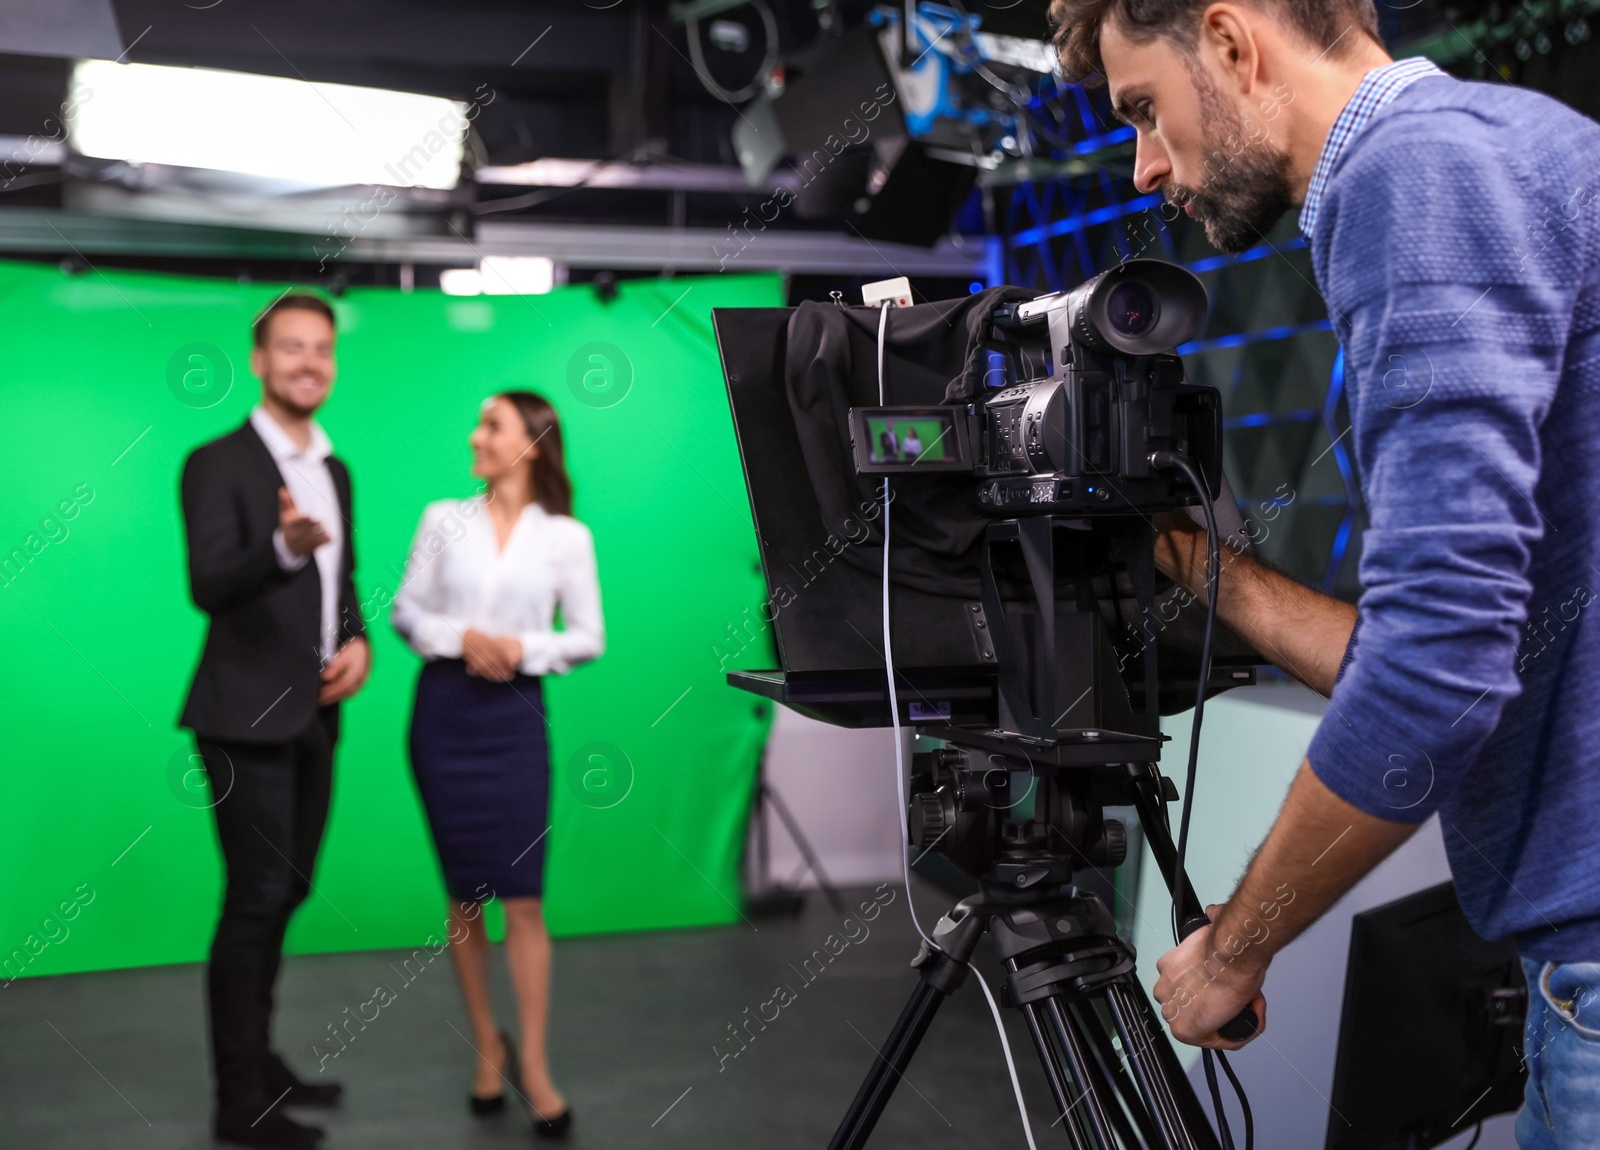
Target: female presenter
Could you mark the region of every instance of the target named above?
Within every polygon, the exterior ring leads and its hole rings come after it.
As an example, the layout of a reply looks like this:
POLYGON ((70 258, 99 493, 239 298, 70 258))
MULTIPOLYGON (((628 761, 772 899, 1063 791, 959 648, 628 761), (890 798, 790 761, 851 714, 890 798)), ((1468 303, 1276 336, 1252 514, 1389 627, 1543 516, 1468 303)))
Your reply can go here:
POLYGON ((479 1053, 470 1107, 479 1116, 505 1110, 504 1082, 519 1083, 535 1113, 535 1133, 558 1138, 572 1126, 572 1111, 548 1074, 545 1043, 551 949, 541 912, 550 771, 541 675, 563 673, 602 654, 604 634, 592 536, 570 513, 572 496, 557 415, 547 400, 528 391, 508 391, 486 401, 470 441, 474 474, 487 485, 480 497, 431 503, 425 510, 390 617, 399 634, 426 660, 419 676, 410 732, 411 760, 450 894, 452 956, 479 1053), (490 946, 480 912, 482 900, 500 898, 506 921, 506 952, 516 996, 524 1047, 519 1066, 512 1040, 493 1021, 487 970, 490 946), (559 604, 565 630, 551 628, 559 604))

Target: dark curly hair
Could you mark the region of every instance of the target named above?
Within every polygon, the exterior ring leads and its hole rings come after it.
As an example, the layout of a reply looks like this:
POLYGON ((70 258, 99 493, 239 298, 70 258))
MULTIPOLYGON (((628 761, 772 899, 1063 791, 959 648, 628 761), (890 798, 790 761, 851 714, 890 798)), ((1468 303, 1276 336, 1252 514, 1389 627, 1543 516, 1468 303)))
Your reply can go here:
MULTIPOLYGON (((1049 12, 1054 30, 1053 43, 1061 61, 1063 74, 1070 82, 1097 85, 1104 82, 1104 68, 1099 46, 1101 30, 1110 17, 1129 38, 1141 44, 1163 35, 1187 54, 1192 54, 1196 45, 1200 15, 1213 0, 1053 0, 1049 12)), ((1277 14, 1314 44, 1324 46, 1335 59, 1351 47, 1350 32, 1358 32, 1381 44, 1374 0, 1244 0, 1251 6, 1277 14)))

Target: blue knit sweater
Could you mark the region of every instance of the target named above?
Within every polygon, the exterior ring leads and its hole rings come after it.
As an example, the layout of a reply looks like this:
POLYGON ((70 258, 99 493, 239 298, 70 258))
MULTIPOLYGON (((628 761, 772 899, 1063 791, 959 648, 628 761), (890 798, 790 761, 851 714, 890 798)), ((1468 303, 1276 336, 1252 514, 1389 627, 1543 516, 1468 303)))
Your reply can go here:
POLYGON ((1330 789, 1369 815, 1418 822, 1437 810, 1463 907, 1476 930, 1490 938, 1515 937, 1523 954, 1541 960, 1600 961, 1600 549, 1600 126, 1550 98, 1510 86, 1431 77, 1410 85, 1345 151, 1334 169, 1310 239, 1314 267, 1346 358, 1353 445, 1369 517, 1359 569, 1363 589, 1353 650, 1309 750, 1311 768, 1330 789))

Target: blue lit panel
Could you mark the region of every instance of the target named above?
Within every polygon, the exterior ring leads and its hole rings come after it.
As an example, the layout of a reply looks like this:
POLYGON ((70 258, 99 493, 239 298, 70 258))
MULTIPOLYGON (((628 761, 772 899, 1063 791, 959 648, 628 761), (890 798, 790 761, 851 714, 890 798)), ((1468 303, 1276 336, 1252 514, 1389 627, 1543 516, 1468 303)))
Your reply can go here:
POLYGON ((1343 356, 1337 352, 1330 323, 1316 288, 1304 237, 1275 232, 1259 245, 1235 256, 1219 253, 1204 241, 1201 225, 1164 207, 1162 195, 1139 193, 1130 180, 1132 129, 1108 116, 1104 91, 1062 87, 1053 92, 1036 93, 1028 113, 1050 123, 1034 137, 1035 156, 1066 167, 1106 152, 1105 163, 1083 173, 989 188, 988 215, 1000 240, 995 266, 1004 282, 1051 291, 1065 290, 1129 258, 1163 258, 1201 275, 1213 300, 1213 319, 1200 337, 1180 347, 1194 377, 1223 390, 1231 475, 1244 513, 1274 508, 1274 533, 1263 550, 1298 579, 1337 595, 1354 593, 1344 561, 1357 539, 1360 521, 1359 493, 1342 421, 1343 356))

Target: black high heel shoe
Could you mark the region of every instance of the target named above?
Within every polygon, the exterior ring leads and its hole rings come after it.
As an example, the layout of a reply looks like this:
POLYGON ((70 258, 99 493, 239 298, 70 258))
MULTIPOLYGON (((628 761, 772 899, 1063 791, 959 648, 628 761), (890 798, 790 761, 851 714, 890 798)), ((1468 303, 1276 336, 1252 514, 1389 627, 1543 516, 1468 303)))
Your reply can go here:
POLYGON ((562 1113, 549 1120, 535 1118, 534 1131, 536 1137, 548 1139, 561 1139, 566 1137, 573 1123, 573 1109, 570 1102, 562 1113))
MULTIPOLYGON (((501 1113, 506 1109, 505 1091, 503 1087, 501 1093, 485 1098, 469 1092, 469 1106, 471 1114, 476 1117, 486 1117, 501 1113)), ((499 1037, 505 1050, 504 1068, 501 1075, 507 1080, 514 1081, 520 1092, 520 1063, 517 1057, 515 1045, 508 1033, 501 1031, 499 1037), (514 1069, 518 1077, 511 1079, 514 1069)))

